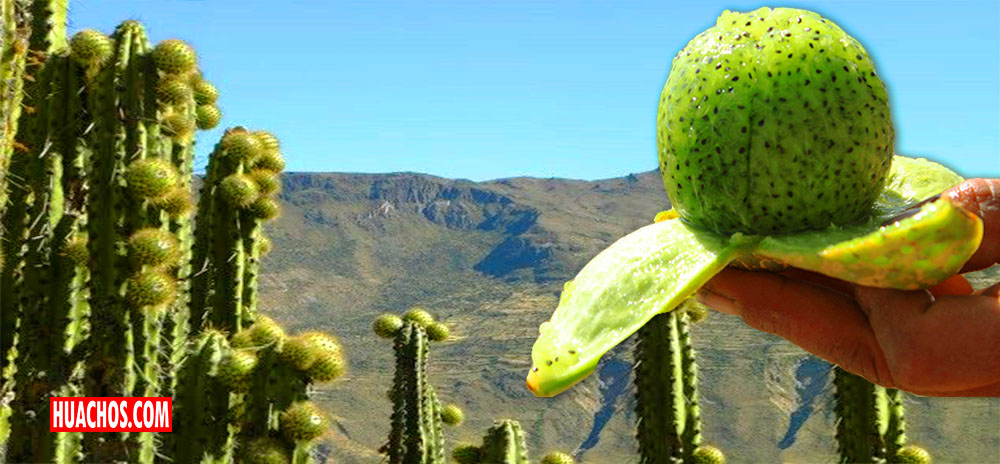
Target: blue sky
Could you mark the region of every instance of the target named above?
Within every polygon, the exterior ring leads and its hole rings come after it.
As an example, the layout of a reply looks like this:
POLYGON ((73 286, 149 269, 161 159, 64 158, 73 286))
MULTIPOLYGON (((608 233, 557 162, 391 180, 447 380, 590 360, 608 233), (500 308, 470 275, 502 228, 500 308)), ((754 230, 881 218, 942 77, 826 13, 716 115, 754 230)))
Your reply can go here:
MULTIPOLYGON (((220 88, 224 123, 274 131, 281 139, 290 171, 415 172, 480 180, 523 175, 596 179, 656 169, 655 108, 673 56, 691 37, 714 24, 715 17, 724 9, 745 11, 761 6, 793 6, 814 10, 836 22, 866 46, 889 89, 899 153, 924 156, 941 161, 967 176, 1000 176, 1000 1, 822 1, 773 4, 738 1, 360 1, 72 0, 70 13, 71 31, 93 27, 109 33, 124 18, 144 21, 153 41, 176 37, 189 41, 198 49, 204 74, 220 88)), ((199 154, 206 155, 222 130, 200 133, 199 154)))

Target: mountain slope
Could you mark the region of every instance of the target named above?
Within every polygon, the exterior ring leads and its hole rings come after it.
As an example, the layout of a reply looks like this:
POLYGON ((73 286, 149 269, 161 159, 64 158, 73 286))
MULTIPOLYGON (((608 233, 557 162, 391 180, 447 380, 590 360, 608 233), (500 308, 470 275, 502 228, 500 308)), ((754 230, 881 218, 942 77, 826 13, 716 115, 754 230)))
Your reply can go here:
MULTIPOLYGON (((379 462, 376 451, 388 433, 390 405, 385 395, 392 377, 392 345, 370 333, 370 322, 381 312, 400 312, 413 305, 423 305, 452 327, 459 340, 431 347, 431 379, 443 400, 460 404, 469 417, 461 427, 445 431, 449 440, 476 441, 495 418, 514 417, 527 429, 536 458, 553 449, 572 451, 586 441, 585 461, 597 463, 632 462, 632 390, 608 399, 629 373, 614 364, 558 398, 535 399, 523 385, 537 328, 556 307, 558 291, 592 257, 621 236, 647 223, 669 204, 657 171, 592 182, 561 179, 514 178, 485 182, 446 179, 420 174, 286 174, 281 198, 285 213, 268 231, 276 249, 265 259, 262 280, 262 309, 297 331, 316 327, 340 335, 350 358, 350 373, 318 395, 338 420, 339 428, 327 439, 337 462, 379 462)), ((737 462, 831 461, 833 427, 828 394, 802 406, 795 372, 810 357, 777 338, 748 329, 739 319, 715 314, 694 330, 702 370, 706 435, 737 462), (798 410, 798 419, 790 433, 791 415, 798 410)), ((1000 461, 1000 433, 983 425, 1000 421, 1000 400, 947 400, 918 398, 911 404, 912 437, 928 446, 939 462, 1000 461), (982 431, 972 438, 965 430, 982 431)), ((614 358, 630 362, 627 346, 615 351, 614 358)))

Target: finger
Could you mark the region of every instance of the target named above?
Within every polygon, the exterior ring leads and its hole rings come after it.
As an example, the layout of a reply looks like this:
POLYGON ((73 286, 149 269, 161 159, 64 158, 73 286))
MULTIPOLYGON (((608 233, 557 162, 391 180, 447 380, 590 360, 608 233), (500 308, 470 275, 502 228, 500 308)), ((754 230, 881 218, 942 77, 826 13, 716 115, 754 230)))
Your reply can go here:
POLYGON ((1000 339, 1000 298, 986 295, 962 296, 944 296, 935 300, 928 291, 904 291, 857 286, 856 297, 861 307, 868 312, 871 327, 887 361, 893 377, 899 387, 911 391, 937 393, 971 391, 1000 381, 1000 339))
POLYGON ((750 327, 780 336, 816 355, 879 384, 889 386, 893 384, 885 359, 865 316, 851 297, 825 287, 768 272, 758 272, 727 268, 707 283, 704 288, 706 296, 701 300, 713 308, 713 302, 722 302, 722 311, 740 315, 750 327))
POLYGON ((968 272, 986 268, 1000 261, 1000 179, 991 179, 977 178, 967 180, 946 192, 946 196, 955 204, 979 216, 983 220, 984 230, 983 237, 980 247, 960 272, 968 272))

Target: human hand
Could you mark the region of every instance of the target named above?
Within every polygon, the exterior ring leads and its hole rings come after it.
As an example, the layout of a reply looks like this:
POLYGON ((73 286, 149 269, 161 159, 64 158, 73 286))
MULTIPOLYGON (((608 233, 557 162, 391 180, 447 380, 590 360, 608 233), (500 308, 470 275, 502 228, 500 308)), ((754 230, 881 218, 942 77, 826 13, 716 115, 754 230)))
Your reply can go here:
MULTIPOLYGON (((701 302, 721 312, 740 316, 750 326, 782 337, 810 352, 880 385, 931 396, 1000 396, 1000 304, 1000 282, 974 295, 965 279, 958 275, 930 290, 905 291, 865 287, 797 269, 776 273, 727 268, 712 279, 697 294, 701 302)), ((963 268, 962 272, 984 269, 1000 261, 1000 179, 971 179, 944 193, 953 202, 980 216, 985 224, 981 246, 963 268)))

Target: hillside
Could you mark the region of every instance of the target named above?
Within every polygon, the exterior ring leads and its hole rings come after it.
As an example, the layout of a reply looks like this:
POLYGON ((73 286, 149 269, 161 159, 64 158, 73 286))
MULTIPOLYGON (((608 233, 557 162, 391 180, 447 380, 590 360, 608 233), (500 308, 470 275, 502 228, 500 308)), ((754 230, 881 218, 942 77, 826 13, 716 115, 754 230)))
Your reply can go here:
MULTIPOLYGON (((620 463, 634 460, 628 346, 618 349, 587 381, 557 398, 535 399, 523 385, 537 328, 555 308, 558 290, 595 254, 621 236, 651 221, 656 212, 670 208, 657 172, 591 182, 561 179, 514 178, 485 182, 446 179, 420 174, 286 174, 282 196, 284 215, 267 231, 276 248, 264 261, 261 308, 294 331, 316 328, 339 334, 350 357, 350 373, 317 395, 338 419, 339 428, 326 439, 336 462, 375 463, 389 428, 390 404, 385 396, 392 374, 392 345, 370 333, 370 322, 381 312, 400 312, 413 305, 423 305, 451 326, 458 340, 432 346, 431 379, 443 401, 458 403, 467 411, 467 422, 445 432, 452 441, 477 441, 495 418, 514 417, 525 425, 536 458, 550 450, 579 451, 587 463, 620 463)), ((715 313, 695 331, 703 380, 703 414, 708 439, 721 447, 734 462, 832 462, 832 421, 827 366, 775 337, 753 331, 736 318, 715 313)), ((1000 400, 913 398, 908 405, 912 439, 929 447, 938 462, 1000 462, 1000 400)))

